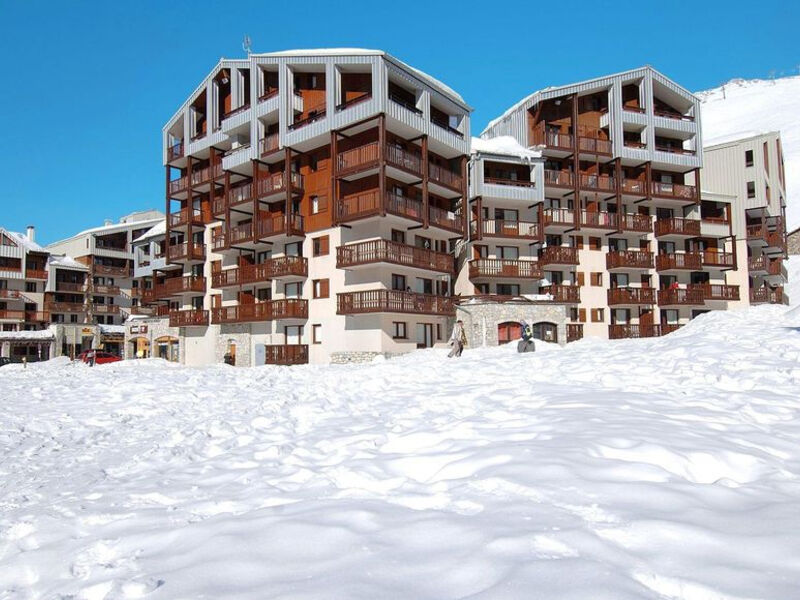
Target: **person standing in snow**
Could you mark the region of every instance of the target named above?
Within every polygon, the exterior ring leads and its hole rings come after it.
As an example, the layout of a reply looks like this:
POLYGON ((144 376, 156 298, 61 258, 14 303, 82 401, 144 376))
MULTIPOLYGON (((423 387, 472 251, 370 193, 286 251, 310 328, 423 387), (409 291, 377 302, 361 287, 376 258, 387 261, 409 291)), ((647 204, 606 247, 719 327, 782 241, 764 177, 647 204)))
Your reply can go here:
POLYGON ((460 357, 467 342, 462 320, 458 320, 453 329, 449 342, 453 346, 447 357, 460 357))
POLYGON ((518 343, 517 347, 517 351, 521 353, 528 352, 535 352, 535 344, 533 340, 533 332, 531 326, 524 320, 520 322, 521 330, 521 338, 518 343))

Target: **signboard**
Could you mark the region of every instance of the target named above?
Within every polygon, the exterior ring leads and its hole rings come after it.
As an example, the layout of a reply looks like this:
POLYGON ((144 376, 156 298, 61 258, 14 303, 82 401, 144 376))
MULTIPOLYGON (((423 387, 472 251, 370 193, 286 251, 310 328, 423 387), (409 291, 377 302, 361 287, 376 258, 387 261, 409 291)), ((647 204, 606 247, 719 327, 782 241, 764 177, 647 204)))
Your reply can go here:
POLYGON ((148 326, 146 325, 134 325, 130 326, 129 331, 132 334, 146 334, 148 331, 148 326))

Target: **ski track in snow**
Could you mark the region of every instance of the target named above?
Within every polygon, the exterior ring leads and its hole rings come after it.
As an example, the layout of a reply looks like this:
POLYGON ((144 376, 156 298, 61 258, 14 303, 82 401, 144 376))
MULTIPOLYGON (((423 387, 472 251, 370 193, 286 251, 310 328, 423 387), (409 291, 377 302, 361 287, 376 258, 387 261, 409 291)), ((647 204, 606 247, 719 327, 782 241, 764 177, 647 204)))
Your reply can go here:
POLYGON ((0 369, 0 599, 72 600, 242 598, 510 598, 735 600, 800 598, 800 315, 767 305, 742 312, 710 313, 663 339, 606 342, 586 339, 564 348, 543 347, 535 354, 518 355, 511 347, 469 350, 457 361, 434 349, 371 365, 192 369, 150 360, 89 367, 61 361, 0 369))

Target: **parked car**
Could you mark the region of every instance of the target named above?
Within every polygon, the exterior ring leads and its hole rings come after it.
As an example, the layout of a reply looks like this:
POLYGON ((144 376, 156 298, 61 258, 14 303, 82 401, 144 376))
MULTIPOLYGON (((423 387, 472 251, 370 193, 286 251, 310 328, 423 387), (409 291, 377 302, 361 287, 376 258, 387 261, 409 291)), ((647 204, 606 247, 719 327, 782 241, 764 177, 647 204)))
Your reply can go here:
POLYGON ((0 357, 0 367, 5 366, 3 365, 9 364, 11 363, 11 359, 7 357, 0 357))
MULTIPOLYGON (((100 351, 96 351, 95 364, 103 364, 121 361, 122 359, 118 356, 105 352, 100 351)), ((78 360, 88 364, 89 362, 89 353, 93 351, 84 351, 77 356, 76 360, 78 360)))

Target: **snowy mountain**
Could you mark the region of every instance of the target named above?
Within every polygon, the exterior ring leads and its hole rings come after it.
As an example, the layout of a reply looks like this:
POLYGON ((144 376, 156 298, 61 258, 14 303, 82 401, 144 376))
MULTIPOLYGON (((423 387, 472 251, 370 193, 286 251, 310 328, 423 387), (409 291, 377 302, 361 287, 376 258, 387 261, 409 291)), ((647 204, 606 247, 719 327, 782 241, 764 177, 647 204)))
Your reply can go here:
POLYGON ((90 367, 57 359, 42 364, 4 366, 0 375, 0 598, 99 600, 197 598, 474 599, 725 600, 797 598, 800 579, 800 337, 778 305, 705 314, 666 338, 616 341, 584 340, 562 348, 540 344, 535 354, 517 354, 513 347, 467 350, 461 359, 447 359, 443 350, 427 350, 369 365, 191 369, 153 359, 90 367))
POLYGON ((762 132, 780 130, 786 171, 787 219, 790 231, 800 225, 800 75, 770 80, 749 80, 735 79, 717 88, 697 93, 702 102, 702 121, 704 145, 713 144, 714 139, 742 132, 762 132))

